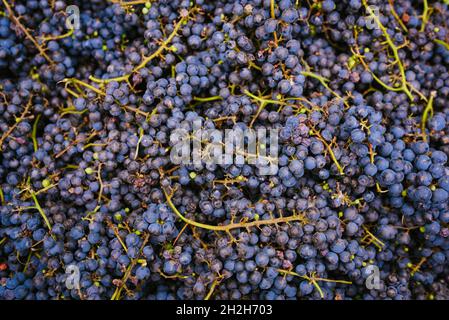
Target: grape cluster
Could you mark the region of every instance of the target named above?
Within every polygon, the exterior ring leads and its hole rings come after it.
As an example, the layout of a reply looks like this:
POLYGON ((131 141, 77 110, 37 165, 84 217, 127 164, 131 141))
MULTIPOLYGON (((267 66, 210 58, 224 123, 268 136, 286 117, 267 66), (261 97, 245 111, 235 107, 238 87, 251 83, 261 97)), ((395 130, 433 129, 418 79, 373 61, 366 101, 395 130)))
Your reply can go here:
MULTIPOLYGON (((154 1, 98 0, 92 1, 0 0, 0 299, 111 299, 116 300, 165 299, 324 299, 328 300, 387 299, 449 299, 449 26, 449 2, 420 0, 327 0, 305 1, 281 0, 162 0, 154 1), (196 163, 174 163, 170 153, 175 146, 171 136, 178 128, 193 132, 198 121, 203 129, 265 129, 279 132, 278 170, 268 175, 260 173, 260 162, 212 163, 203 157, 196 163), (80 24, 67 24, 74 17, 80 24), (73 4, 80 15, 69 10, 73 4)), ((253 154, 240 154, 247 161, 253 154)))

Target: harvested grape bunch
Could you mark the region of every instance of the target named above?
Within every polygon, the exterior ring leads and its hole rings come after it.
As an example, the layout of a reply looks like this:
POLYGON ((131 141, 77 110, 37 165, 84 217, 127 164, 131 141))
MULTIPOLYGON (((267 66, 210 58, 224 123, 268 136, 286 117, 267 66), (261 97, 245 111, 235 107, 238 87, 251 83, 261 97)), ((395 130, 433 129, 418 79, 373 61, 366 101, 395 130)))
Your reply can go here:
POLYGON ((449 299, 449 1, 417 0, 153 0, 48 0, 0 0, 0 300, 30 299, 197 300, 286 300, 449 299))

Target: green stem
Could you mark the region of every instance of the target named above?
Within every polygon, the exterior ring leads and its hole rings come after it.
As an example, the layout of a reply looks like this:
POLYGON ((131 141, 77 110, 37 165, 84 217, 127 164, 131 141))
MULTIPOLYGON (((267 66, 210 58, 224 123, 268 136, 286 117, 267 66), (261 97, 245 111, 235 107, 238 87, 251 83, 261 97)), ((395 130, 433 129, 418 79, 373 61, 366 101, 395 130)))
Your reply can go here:
MULTIPOLYGON (((123 278, 121 282, 120 286, 117 287, 111 298, 111 300, 119 300, 121 295, 121 293, 128 279, 131 275, 132 270, 139 260, 138 256, 137 258, 133 259, 131 263, 127 269, 123 278)), ((149 234, 146 234, 139 251, 139 255, 140 256, 143 250, 149 239, 149 234)))
POLYGON ((255 116, 253 118, 250 123, 249 127, 252 127, 254 123, 257 119, 264 108, 269 104, 286 105, 286 103, 284 102, 275 100, 267 99, 260 97, 257 96, 253 94, 247 90, 244 90, 244 94, 250 97, 259 102, 260 102, 260 104, 255 116))
POLYGON ((66 38, 72 36, 74 32, 74 29, 70 29, 69 31, 64 34, 56 36, 54 36, 42 37, 41 40, 46 42, 54 40, 58 40, 66 38))
POLYGON ((217 285, 220 283, 221 279, 215 279, 212 284, 208 293, 204 299, 205 301, 206 299, 206 301, 210 299, 217 285))
POLYGON ((405 70, 404 66, 400 58, 397 46, 394 43, 385 27, 381 22, 379 18, 368 5, 366 0, 363 0, 364 5, 370 16, 374 19, 384 35, 387 43, 391 49, 393 53, 396 62, 400 71, 401 77, 401 88, 411 101, 413 101, 413 96, 408 86, 408 83, 406 79, 405 70))
POLYGON ((89 111, 87 109, 80 111, 74 110, 76 109, 70 110, 69 108, 65 108, 67 109, 61 110, 62 112, 60 115, 60 117, 62 117, 68 114, 81 115, 89 111))
MULTIPOLYGON (((57 186, 57 184, 52 184, 48 186, 38 190, 39 191, 34 192, 34 193, 37 197, 38 195, 47 191, 57 186)), ((31 198, 31 195, 25 195, 24 198, 27 199, 31 198)), ((33 208, 35 207, 31 207, 29 208, 33 208)))
POLYGON ((433 92, 428 100, 428 102, 424 110, 423 115, 421 121, 421 129, 424 141, 426 141, 427 143, 428 138, 426 132, 426 127, 427 121, 433 117, 433 112, 434 114, 433 107, 433 102, 435 94, 434 92, 433 92), (430 113, 430 117, 429 119, 429 115, 430 113))
POLYGON ((134 156, 134 160, 138 159, 136 158, 138 157, 140 144, 143 138, 144 134, 144 131, 140 126, 139 131, 139 137, 138 142, 136 148, 135 154, 134 156))
POLYGON ((35 121, 33 125, 32 134, 32 138, 34 150, 36 152, 38 149, 38 144, 36 136, 37 129, 39 120, 40 120, 41 116, 41 114, 38 114, 35 121))
POLYGON ((331 158, 337 167, 338 171, 339 171, 340 175, 344 175, 344 170, 342 166, 339 163, 333 151, 331 146, 327 142, 321 135, 318 131, 312 128, 311 130, 313 134, 317 136, 320 141, 324 144, 328 151, 331 158))
POLYGON ((46 59, 49 64, 54 65, 55 65, 55 63, 46 53, 44 49, 36 40, 31 34, 26 27, 22 25, 17 17, 15 16, 13 11, 10 5, 9 5, 8 1, 4 0, 3 0, 3 4, 4 4, 8 12, 9 18, 25 35, 33 44, 42 56, 46 59))
POLYGON ((434 43, 435 41, 436 43, 441 45, 446 49, 449 51, 449 44, 444 41, 438 39, 434 39, 434 43))
POLYGON ((182 17, 176 24, 172 33, 168 37, 154 53, 149 56, 144 58, 142 62, 131 71, 131 73, 118 77, 107 79, 101 79, 91 76, 89 77, 92 81, 103 84, 106 83, 115 82, 128 81, 132 74, 133 74, 144 68, 149 62, 160 55, 165 50, 169 49, 168 45, 178 33, 182 25, 187 22, 190 12, 186 16, 182 17))
POLYGON ((1 187, 0 188, 0 202, 3 206, 5 204, 5 200, 3 191, 1 187))
POLYGON ((289 275, 295 276, 306 280, 313 284, 316 288, 322 298, 324 298, 324 294, 321 288, 317 282, 318 281, 329 282, 345 284, 352 284, 352 282, 351 281, 339 280, 334 280, 322 278, 315 278, 313 274, 309 277, 310 276, 302 276, 299 274, 295 272, 287 270, 279 269, 277 271, 284 274, 289 275))
POLYGON ((276 218, 264 220, 260 220, 251 222, 233 223, 226 225, 219 226, 200 223, 189 219, 183 216, 178 210, 173 203, 170 196, 168 194, 165 189, 163 191, 165 195, 167 202, 169 206, 178 217, 184 222, 190 225, 200 228, 208 230, 217 231, 225 231, 227 232, 234 229, 247 228, 273 224, 293 222, 294 221, 301 221, 305 218, 299 215, 292 215, 294 216, 276 218))
POLYGON ((310 77, 313 78, 317 80, 330 92, 339 99, 342 100, 346 107, 348 108, 350 107, 348 103, 346 102, 344 98, 343 98, 337 93, 330 88, 327 83, 329 80, 321 76, 311 72, 307 71, 304 71, 300 73, 306 77, 310 77))
POLYGON ((424 5, 422 18, 422 22, 420 30, 420 32, 424 32, 425 30, 426 25, 427 25, 430 14, 429 13, 429 9, 428 2, 427 0, 423 0, 423 5, 424 5))
POLYGON ((260 102, 267 104, 271 104, 286 105, 286 103, 281 101, 276 100, 266 99, 256 96, 247 90, 244 90, 244 93, 248 96, 260 102))
POLYGON ((404 32, 408 32, 408 30, 407 28, 401 19, 398 15, 394 7, 394 3, 392 2, 395 0, 388 0, 390 6, 391 12, 401 27, 404 31, 404 32))
POLYGON ((35 191, 30 191, 30 194, 35 204, 36 208, 39 212, 45 222, 46 225, 50 232, 51 232, 52 228, 50 223, 44 211, 39 203, 35 193, 33 192, 35 191))
POLYGON ((29 254, 28 255, 27 260, 25 264, 25 266, 23 270, 23 272, 24 274, 27 270, 29 265, 29 261, 30 262, 33 251, 30 250, 29 254))
POLYGON ((193 99, 194 101, 203 102, 208 102, 213 101, 220 100, 224 99, 220 96, 211 96, 213 97, 208 97, 204 98, 200 97, 194 97, 193 99))
POLYGON ((60 82, 67 83, 71 83, 78 84, 87 88, 91 90, 100 95, 105 96, 106 94, 101 90, 85 82, 75 78, 68 78, 63 80, 60 82))
POLYGON ((19 123, 23 121, 25 117, 28 113, 30 108, 31 108, 32 103, 32 99, 30 98, 24 110, 19 118, 16 118, 16 122, 0 137, 0 151, 2 151, 4 142, 15 129, 18 125, 19 123))

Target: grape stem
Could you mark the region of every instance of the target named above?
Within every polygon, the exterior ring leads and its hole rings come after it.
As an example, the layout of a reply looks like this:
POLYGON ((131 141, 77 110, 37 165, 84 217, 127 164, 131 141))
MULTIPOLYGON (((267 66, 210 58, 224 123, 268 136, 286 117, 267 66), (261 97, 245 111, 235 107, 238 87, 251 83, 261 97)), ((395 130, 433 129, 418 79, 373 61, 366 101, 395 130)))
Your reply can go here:
POLYGON ((358 58, 361 63, 368 72, 370 72, 373 78, 376 82, 387 90, 396 92, 401 91, 402 91, 402 87, 393 87, 387 84, 383 81, 375 74, 371 70, 364 59, 362 54, 360 54, 360 51, 357 42, 358 35, 357 30, 354 30, 355 44, 355 51, 354 48, 350 48, 354 56, 358 58))
POLYGON ((43 41, 46 42, 54 40, 59 40, 72 36, 74 32, 74 29, 70 29, 69 31, 64 34, 55 36, 50 36, 39 38, 43 41))
POLYGON ((3 191, 1 187, 0 188, 0 203, 1 205, 5 205, 5 200, 3 191))
POLYGON ((437 39, 435 39, 434 42, 441 45, 447 50, 449 51, 449 44, 444 41, 437 39))
POLYGON ((401 27, 405 32, 408 32, 408 30, 404 23, 403 22, 398 15, 394 7, 394 0, 388 0, 390 7, 391 12, 392 14, 395 18, 401 27))
POLYGON ((421 132, 423 136, 424 141, 427 142, 428 138, 426 132, 426 127, 427 121, 433 117, 434 110, 433 109, 433 101, 436 94, 436 92, 432 92, 427 104, 424 110, 421 122, 421 132), (430 117, 429 119, 429 115, 430 113, 430 117))
POLYGON ((431 13, 430 12, 427 0, 423 0, 423 4, 424 8, 423 9, 422 20, 421 29, 420 27, 420 32, 424 32, 429 18, 431 13))
POLYGON ((250 129, 252 127, 254 123, 257 119, 264 108, 269 104, 287 105, 285 104, 287 103, 280 101, 262 98, 257 96, 253 94, 247 90, 244 90, 244 94, 250 97, 259 102, 260 102, 260 104, 255 116, 254 116, 249 125, 250 129))
POLYGON ((343 98, 337 93, 331 89, 327 83, 329 80, 321 76, 316 74, 309 71, 305 71, 301 72, 301 74, 306 77, 310 77, 315 79, 319 81, 326 89, 343 102, 347 108, 350 108, 350 105, 346 102, 347 101, 343 98))
POLYGON ((45 51, 42 47, 30 33, 27 29, 27 28, 22 25, 19 20, 14 14, 14 12, 13 11, 7 0, 2 0, 8 12, 9 16, 9 17, 16 26, 22 30, 25 35, 33 44, 40 53, 51 65, 55 65, 55 62, 47 55, 45 51))
POLYGON ((109 226, 113 231, 117 239, 123 248, 126 253, 128 252, 128 248, 127 247, 123 241, 119 233, 118 228, 109 221, 109 226))
POLYGON ((34 122, 32 132, 32 138, 34 150, 36 152, 38 149, 38 144, 36 136, 38 123, 41 117, 41 114, 38 114, 34 122))
POLYGON ((78 97, 78 95, 68 90, 67 86, 70 82, 71 83, 75 85, 79 85, 83 86, 100 95, 104 96, 106 95, 104 92, 97 88, 85 82, 75 78, 67 78, 65 79, 60 82, 65 83, 66 89, 69 92, 76 97, 78 97))
MULTIPOLYGON (((137 263, 139 259, 139 257, 138 257, 134 259, 133 259, 131 263, 127 269, 123 278, 121 282, 120 286, 117 287, 111 298, 111 300, 119 300, 122 291, 125 286, 128 279, 131 276, 132 270, 137 263)), ((140 248, 139 252, 139 256, 142 254, 143 249, 147 243, 149 239, 150 234, 146 234, 146 235, 140 248)))
MULTIPOLYGON (((395 57, 395 62, 398 66, 400 72, 401 78, 401 84, 400 89, 406 94, 408 98, 412 101, 414 100, 413 96, 409 88, 409 84, 407 81, 405 73, 405 69, 401 59, 399 55, 398 48, 394 43, 389 34, 386 28, 382 23, 377 15, 373 11, 369 5, 368 5, 366 0, 363 0, 363 3, 367 11, 370 15, 375 21, 383 33, 387 43, 391 49, 393 53, 394 59, 395 57)), ((422 96, 422 94, 416 90, 410 85, 413 90, 418 93, 423 100, 426 100, 426 98, 422 96)))
POLYGON ((38 200, 34 191, 30 190, 30 195, 33 200, 35 204, 35 207, 38 211, 42 217, 45 222, 46 225, 50 232, 51 232, 52 228, 50 223, 47 217, 38 200))
POLYGON ((134 0, 130 1, 116 0, 109 0, 111 3, 118 4, 123 7, 127 7, 136 5, 150 3, 150 0, 134 0))
POLYGON ((3 144, 4 142, 11 134, 19 124, 21 122, 24 120, 30 109, 32 104, 32 102, 31 98, 30 98, 24 110, 19 118, 16 118, 16 120, 14 124, 4 133, 0 139, 0 151, 4 150, 3 149, 3 144))
POLYGON ((163 191, 169 206, 178 217, 184 222, 193 226, 204 229, 208 230, 217 231, 222 231, 229 232, 230 230, 244 228, 258 227, 262 225, 267 225, 283 223, 287 223, 295 221, 301 221, 305 218, 299 214, 295 214, 291 216, 285 217, 274 218, 265 220, 261 220, 249 222, 231 223, 227 225, 210 225, 197 222, 187 218, 181 214, 172 201, 172 197, 164 188, 163 191))
POLYGON ((321 135, 318 131, 313 128, 311 128, 312 133, 317 136, 317 137, 325 146, 328 151, 331 158, 337 167, 338 171, 339 171, 340 175, 344 175, 344 170, 342 166, 339 163, 330 145, 321 135))
POLYGON ((361 241, 368 245, 372 243, 381 251, 385 245, 385 244, 372 233, 371 233, 367 227, 363 225, 362 227, 366 233, 366 234, 362 239, 361 241))
POLYGON ((318 291, 322 299, 323 297, 324 299, 324 294, 321 288, 318 283, 318 281, 329 282, 345 284, 352 284, 352 282, 351 281, 339 280, 334 280, 323 278, 319 278, 315 277, 315 273, 311 273, 310 277, 305 275, 301 276, 301 275, 295 272, 287 270, 279 269, 278 268, 278 272, 286 275, 290 275, 294 276, 299 277, 308 281, 314 285, 318 291))
MULTIPOLYGON (((275 0, 270 0, 270 15, 271 19, 275 19, 276 18, 275 13, 275 0)), ((277 47, 278 41, 278 39, 276 31, 274 31, 273 34, 275 44, 277 47)))
POLYGON ((193 99, 194 101, 203 102, 208 102, 213 101, 220 100, 224 99, 220 96, 211 96, 213 97, 208 97, 204 98, 200 97, 194 97, 193 99))
POLYGON ((182 17, 175 25, 173 32, 169 35, 167 39, 163 41, 159 47, 154 53, 147 57, 144 57, 143 61, 131 71, 131 73, 123 75, 123 76, 106 79, 100 79, 90 75, 89 79, 97 83, 104 84, 116 81, 117 82, 128 81, 132 74, 133 74, 144 68, 150 61, 162 54, 163 51, 169 49, 168 45, 178 33, 182 25, 187 22, 190 12, 182 17))
POLYGON ((208 293, 204 299, 206 301, 210 299, 212 295, 215 290, 216 286, 222 281, 223 277, 224 276, 219 276, 221 277, 216 278, 213 282, 210 288, 208 293))
POLYGON ((134 160, 136 160, 139 154, 140 145, 144 135, 144 131, 142 127, 139 127, 139 135, 137 144, 134 157, 134 160))

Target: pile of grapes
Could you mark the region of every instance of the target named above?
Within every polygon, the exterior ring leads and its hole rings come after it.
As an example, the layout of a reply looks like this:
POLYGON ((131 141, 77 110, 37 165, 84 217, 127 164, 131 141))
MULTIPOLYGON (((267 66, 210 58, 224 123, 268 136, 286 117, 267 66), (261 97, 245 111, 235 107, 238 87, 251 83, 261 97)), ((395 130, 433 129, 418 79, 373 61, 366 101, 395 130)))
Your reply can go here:
MULTIPOLYGON (((47 0, 0 0, 0 299, 109 299, 120 300, 159 299, 329 299, 449 299, 449 1, 416 0, 47 0), (170 155, 174 145, 172 133, 181 128, 189 130, 200 120, 203 129, 269 129, 279 132, 277 172, 261 174, 257 163, 213 164, 201 158, 199 163, 174 163, 170 155)), ((253 155, 246 153, 240 156, 247 160, 253 155)))

